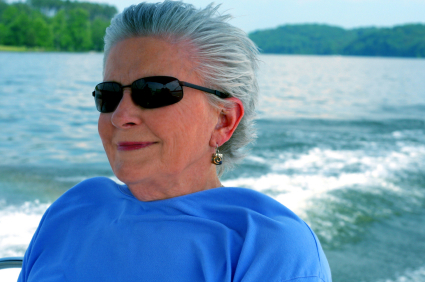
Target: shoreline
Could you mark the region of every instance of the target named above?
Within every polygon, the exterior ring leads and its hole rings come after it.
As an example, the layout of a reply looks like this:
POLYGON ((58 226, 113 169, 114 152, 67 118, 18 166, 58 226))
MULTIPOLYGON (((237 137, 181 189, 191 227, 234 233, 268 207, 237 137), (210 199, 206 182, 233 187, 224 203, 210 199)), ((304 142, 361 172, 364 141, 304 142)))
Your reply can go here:
POLYGON ((44 52, 49 51, 45 49, 40 47, 36 47, 18 46, 14 46, 0 45, 0 52, 6 51, 7 52, 44 52))
MULTIPOLYGON (((13 46, 0 45, 0 52, 33 52, 46 53, 50 52, 59 53, 103 53, 103 51, 97 51, 93 50, 85 51, 70 51, 50 49, 46 49, 42 47, 13 46)), ((331 54, 304 54, 282 53, 260 53, 260 55, 267 55, 271 56, 275 55, 294 56, 314 56, 327 57, 325 56, 334 57, 348 57, 371 58, 385 58, 406 59, 417 59, 421 60, 425 59, 425 57, 403 56, 371 56, 365 55, 331 54)))
POLYGON ((14 46, 0 45, 0 52, 35 52, 46 53, 50 52, 61 53, 103 53, 103 51, 87 50, 89 51, 69 51, 50 49, 46 49, 42 47, 36 47, 18 46, 14 46))

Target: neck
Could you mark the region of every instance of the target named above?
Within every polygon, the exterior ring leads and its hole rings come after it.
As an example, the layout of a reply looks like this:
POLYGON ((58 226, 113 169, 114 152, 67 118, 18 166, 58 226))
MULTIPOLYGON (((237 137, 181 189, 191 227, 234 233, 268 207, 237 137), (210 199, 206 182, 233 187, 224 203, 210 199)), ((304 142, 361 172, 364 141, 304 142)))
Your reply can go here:
POLYGON ((140 201, 154 201, 172 198, 189 194, 222 186, 216 172, 215 166, 211 165, 211 168, 203 173, 201 171, 186 173, 179 173, 176 175, 161 175, 157 177, 149 177, 149 179, 143 179, 143 180, 131 183, 126 183, 133 195, 140 201))

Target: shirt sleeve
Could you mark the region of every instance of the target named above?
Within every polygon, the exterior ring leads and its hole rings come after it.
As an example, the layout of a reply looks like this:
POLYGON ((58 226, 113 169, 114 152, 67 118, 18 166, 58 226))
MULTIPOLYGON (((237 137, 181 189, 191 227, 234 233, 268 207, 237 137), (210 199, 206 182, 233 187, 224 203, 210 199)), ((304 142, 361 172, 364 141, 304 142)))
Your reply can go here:
MULTIPOLYGON (((321 247, 320 243, 315 235, 305 222, 299 219, 289 219, 287 218, 282 221, 278 220, 267 220, 261 219, 261 224, 250 224, 250 230, 245 240, 235 273, 234 281, 243 282, 270 281, 268 282, 284 282, 288 281, 299 282, 332 282, 328 263, 321 247)), ((257 219, 251 219, 254 223, 257 219)))
POLYGON ((43 216, 35 233, 34 234, 32 239, 25 253, 23 260, 23 262, 20 274, 17 281, 20 282, 24 282, 28 281, 29 274, 32 268, 35 258, 35 254, 33 253, 37 252, 34 250, 36 243, 38 235, 49 212, 49 209, 47 209, 43 216))

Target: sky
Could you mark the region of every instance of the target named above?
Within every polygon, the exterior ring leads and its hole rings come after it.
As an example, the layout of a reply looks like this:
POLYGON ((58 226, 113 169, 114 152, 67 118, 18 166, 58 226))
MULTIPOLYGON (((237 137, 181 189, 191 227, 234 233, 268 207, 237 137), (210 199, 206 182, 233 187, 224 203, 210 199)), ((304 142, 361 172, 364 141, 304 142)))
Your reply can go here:
MULTIPOLYGON (((285 24, 314 23, 328 24, 348 28, 377 26, 375 27, 390 27, 401 24, 410 23, 425 23, 425 0, 242 0, 214 0, 215 4, 223 4, 219 10, 222 13, 228 13, 235 17, 229 22, 247 32, 263 29, 272 28, 285 24)), ((139 2, 132 0, 83 0, 86 1, 100 3, 107 3, 116 6, 120 12, 126 7, 139 2)), ((185 0, 184 2, 190 3, 199 8, 207 6, 213 0, 185 0)), ((160 0, 154 0, 146 2, 160 2, 160 0)))

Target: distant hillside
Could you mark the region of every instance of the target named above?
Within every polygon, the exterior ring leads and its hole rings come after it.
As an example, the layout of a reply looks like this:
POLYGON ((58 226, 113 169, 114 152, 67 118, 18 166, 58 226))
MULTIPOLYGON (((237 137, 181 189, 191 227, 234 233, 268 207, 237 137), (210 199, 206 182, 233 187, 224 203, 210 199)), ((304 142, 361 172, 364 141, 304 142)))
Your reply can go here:
MULTIPOLYGON (((116 7, 105 4, 99 4, 81 1, 59 0, 31 0, 9 3, 4 0, 0 0, 0 46, 5 45, 5 47, 40 48, 44 50, 71 51, 86 51, 90 50, 103 51, 103 39, 106 27, 110 24, 110 20, 117 12, 116 7)), ((344 29, 339 27, 315 24, 301 24, 299 25, 285 25, 272 29, 256 31, 249 34, 250 38, 258 45, 263 53, 292 54, 317 54, 328 55, 332 54, 374 56, 425 57, 425 24, 411 24, 386 28, 370 28, 344 29)))
POLYGON ((102 51, 103 47, 103 39, 106 27, 110 25, 110 19, 117 13, 117 9, 113 6, 87 2, 80 2, 65 0, 27 0, 24 2, 14 2, 10 4, 4 0, 0 0, 0 45, 39 48, 43 50, 72 51, 87 51, 91 50, 102 51))
POLYGON ((289 54, 314 54, 327 55, 331 54, 373 56, 421 57, 425 57, 425 24, 410 24, 388 28, 369 28, 345 29, 338 27, 326 25, 312 24, 301 24, 299 25, 285 25, 272 29, 256 31, 249 34, 249 36, 259 47, 262 53, 289 54))

